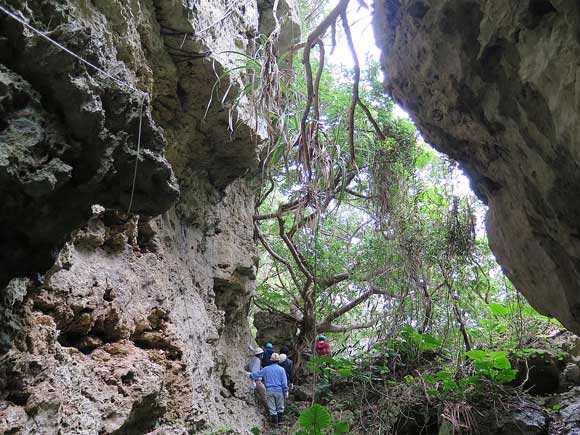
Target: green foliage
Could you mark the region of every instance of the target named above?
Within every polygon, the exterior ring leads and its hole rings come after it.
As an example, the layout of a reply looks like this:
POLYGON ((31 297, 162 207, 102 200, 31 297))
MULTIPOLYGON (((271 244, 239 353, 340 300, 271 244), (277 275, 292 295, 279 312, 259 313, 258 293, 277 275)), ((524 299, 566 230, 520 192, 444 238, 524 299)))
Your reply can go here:
POLYGON ((457 375, 452 369, 448 368, 448 369, 440 371, 432 375, 426 374, 422 376, 423 380, 431 384, 432 388, 427 389, 427 393, 431 396, 440 399, 441 401, 450 400, 459 400, 469 392, 474 390, 469 387, 479 387, 481 378, 477 375, 457 380, 457 375))
POLYGON ((513 369, 508 358, 508 352, 504 351, 494 351, 488 352, 481 350, 472 350, 465 353, 470 359, 474 361, 474 366, 477 373, 487 378, 495 384, 503 384, 514 380, 518 371, 517 369, 513 369))
POLYGON ((483 394, 488 386, 495 387, 513 380, 517 374, 517 370, 511 368, 511 364, 508 358, 508 352, 502 351, 494 351, 472 350, 464 353, 473 362, 474 374, 470 376, 463 377, 455 370, 449 367, 433 374, 423 374, 421 378, 431 386, 427 391, 429 395, 442 401, 461 401, 468 397, 475 397, 483 394), (483 382, 484 378, 490 381, 491 385, 483 382))
POLYGON ((335 435, 339 435, 346 434, 350 433, 350 427, 347 421, 340 421, 333 424, 333 431, 335 435))
POLYGON ((324 406, 317 404, 315 404, 301 413, 299 420, 300 427, 304 428, 306 433, 310 435, 321 435, 325 429, 330 426, 331 418, 330 414, 324 406))
MULTIPOLYGON (((296 433, 296 435, 323 435, 331 425, 331 416, 327 409, 323 406, 315 403, 313 406, 303 411, 299 418, 299 423, 301 430, 296 433)), ((342 421, 338 421, 333 424, 332 429, 332 433, 336 435, 346 434, 350 432, 349 423, 342 421)))
MULTIPOLYGON (((278 311, 296 319, 302 335, 298 339, 302 351, 309 348, 318 326, 349 331, 330 335, 334 349, 345 348, 352 358, 312 357, 306 366, 318 376, 316 398, 330 398, 332 386, 346 381, 365 386, 370 382, 408 390, 420 386, 420 396, 424 396, 423 381, 428 385, 428 394, 442 402, 473 400, 514 379, 516 373, 507 356, 528 347, 534 338, 554 326, 551 320, 536 313, 505 278, 489 248, 482 221, 486 208, 461 187, 459 167, 424 143, 410 120, 394 116, 395 103, 384 94, 379 64, 371 62, 360 81, 360 96, 384 136, 376 135, 375 126, 358 107, 355 113, 354 156, 349 145, 348 115, 352 97, 353 72, 336 66, 322 70, 317 97, 320 117, 315 118, 311 109, 306 118, 310 131, 317 128, 320 134, 310 137, 308 157, 312 159, 311 173, 305 168, 301 125, 307 98, 305 68, 296 52, 293 63, 285 66, 290 76, 280 82, 281 110, 270 110, 270 123, 278 129, 261 154, 262 186, 256 205, 255 233, 261 241, 259 278, 255 305, 262 310, 278 311), (376 293, 335 317, 336 313, 371 290, 376 293), (415 370, 421 364, 430 364, 426 374, 419 376, 415 370), (348 330, 348 325, 371 325, 372 329, 348 330), (326 281, 345 273, 348 278, 325 285, 326 281), (292 239, 291 245, 281 235, 292 239)), ((262 87, 268 41, 264 41, 256 57, 240 57, 240 71, 253 80, 253 94, 262 87)), ((316 71, 317 61, 310 66, 316 71)))
POLYGON ((405 326, 401 328, 401 335, 404 341, 403 340, 404 347, 407 351, 416 349, 420 353, 426 351, 434 351, 440 349, 442 345, 442 341, 429 333, 421 333, 411 326, 405 326))

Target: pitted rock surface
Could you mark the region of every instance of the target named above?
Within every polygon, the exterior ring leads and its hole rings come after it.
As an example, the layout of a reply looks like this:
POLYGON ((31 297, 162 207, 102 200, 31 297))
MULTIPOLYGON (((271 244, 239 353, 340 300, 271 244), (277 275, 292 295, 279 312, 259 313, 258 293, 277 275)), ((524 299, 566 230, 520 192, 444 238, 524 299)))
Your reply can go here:
POLYGON ((556 317, 569 329, 580 333, 580 202, 575 194, 580 188, 580 66, 580 6, 576 0, 440 0, 376 0, 375 5, 375 33, 380 47, 388 92, 410 113, 428 142, 460 162, 471 180, 473 189, 489 206, 487 225, 491 247, 510 279, 536 309, 547 315, 556 317))
MULTIPOLYGON (((254 197, 258 152, 267 131, 240 91, 244 85, 239 73, 224 74, 240 64, 238 52, 253 53, 260 26, 267 26, 267 2, 244 1, 208 0, 134 1, 10 0, 2 3, 20 12, 28 22, 115 77, 148 94, 141 111, 142 94, 119 86, 0 14, 0 198, 4 204, 0 219, 0 289, 0 432, 30 434, 177 434, 228 429, 241 434, 262 423, 244 368, 252 340, 247 319, 250 298, 254 291, 257 254, 253 234, 254 197), (141 113, 143 126, 133 207, 127 214, 131 191, 141 113)), ((290 2, 280 2, 284 14, 290 2)), ((297 25, 284 17, 284 26, 297 25)))
MULTIPOLYGON (((144 101, 141 109, 143 93, 117 85, 3 14, 0 18, 0 114, 0 194, 4 210, 0 217, 0 242, 5 247, 0 255, 0 285, 5 285, 10 276, 32 274, 48 267, 53 259, 52 255, 71 230, 89 217, 91 204, 101 204, 110 208, 128 209, 132 189, 140 120, 142 116, 141 149, 139 155, 139 174, 135 183, 134 212, 156 215, 169 208, 177 198, 179 190, 172 169, 162 153, 167 144, 162 131, 151 115, 149 101, 144 101)), ((118 59, 115 41, 121 39, 120 31, 93 7, 45 2, 16 2, 12 5, 32 19, 31 23, 100 68, 109 71, 129 86, 151 92, 147 87, 140 84, 126 63, 118 59)), ((135 46, 132 55, 133 66, 145 64, 144 48, 135 46)))

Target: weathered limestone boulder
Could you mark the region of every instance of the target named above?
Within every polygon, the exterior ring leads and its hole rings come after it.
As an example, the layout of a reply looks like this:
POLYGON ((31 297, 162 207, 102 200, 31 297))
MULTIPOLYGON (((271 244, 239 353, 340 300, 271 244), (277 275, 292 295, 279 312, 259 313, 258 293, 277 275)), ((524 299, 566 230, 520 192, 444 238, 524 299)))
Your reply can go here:
POLYGON ((558 425, 560 430, 558 434, 567 435, 576 435, 580 434, 580 401, 578 397, 580 393, 580 388, 576 388, 575 391, 571 391, 571 397, 563 400, 560 405, 561 407, 558 414, 559 414, 560 420, 558 425))
POLYGON ((265 131, 246 98, 238 98, 243 84, 240 74, 223 74, 240 63, 234 52, 254 53, 261 18, 256 0, 144 1, 9 0, 1 4, 98 67, 127 84, 121 86, 57 48, 0 12, 0 197, 3 206, 0 221, 0 433, 45 434, 182 434, 226 428, 242 434, 261 422, 244 368, 248 344, 253 344, 247 321, 250 299, 255 287, 256 250, 252 224, 257 156, 265 131), (139 123, 141 127, 141 147, 137 154, 139 123))
POLYGON ((580 367, 576 364, 572 363, 568 363, 560 375, 559 380, 559 391, 566 391, 576 386, 580 385, 580 367))
POLYGON ((516 400, 504 405, 503 409, 498 410, 490 409, 477 416, 477 428, 476 433, 483 435, 510 435, 514 434, 531 435, 547 435, 550 421, 546 412, 543 408, 528 400, 524 399, 516 400))
POLYGON ((580 6, 576 0, 375 0, 375 32, 382 54, 387 90, 411 115, 428 142, 458 160, 470 178, 475 191, 489 206, 487 224, 491 247, 508 276, 534 307, 544 314, 557 318, 568 328, 580 334, 580 201, 577 194, 580 188, 580 44, 578 33, 580 22, 580 6))
POLYGON ((260 311, 255 313, 253 323, 256 329, 256 340, 259 345, 262 346, 269 342, 275 346, 275 350, 278 351, 281 345, 285 345, 291 347, 295 344, 298 334, 298 323, 281 314, 260 311))

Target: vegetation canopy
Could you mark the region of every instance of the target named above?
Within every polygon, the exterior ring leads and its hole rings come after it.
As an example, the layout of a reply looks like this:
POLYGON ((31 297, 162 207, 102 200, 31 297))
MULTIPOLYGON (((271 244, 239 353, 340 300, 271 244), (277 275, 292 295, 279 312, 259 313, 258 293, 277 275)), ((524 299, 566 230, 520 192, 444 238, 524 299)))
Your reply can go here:
MULTIPOLYGON (((457 164, 425 144, 410 119, 394 116, 395 103, 383 92, 380 67, 374 59, 365 59, 362 72, 347 13, 349 0, 342 0, 324 15, 319 7, 303 4, 303 15, 320 17, 317 24, 311 24, 305 40, 281 54, 276 51, 279 25, 269 37, 263 37, 255 56, 247 61, 247 71, 253 85, 245 90, 259 112, 268 119, 271 140, 261 151, 262 186, 255 205, 254 229, 260 248, 259 284, 254 302, 255 309, 275 314, 298 332, 284 343, 293 345, 298 367, 320 333, 326 334, 333 343, 334 356, 322 362, 312 357, 309 366, 319 377, 319 391, 329 371, 365 383, 377 376, 419 386, 425 395, 448 405, 463 403, 469 395, 513 381, 517 373, 509 359, 513 352, 531 345, 536 336, 549 330, 551 322, 531 309, 503 274, 490 251, 483 224, 485 206, 471 193, 459 188, 462 175, 457 164), (337 38, 345 39, 355 66, 351 69, 330 63, 337 38), (412 368, 431 360, 437 362, 428 373, 412 372, 412 368)), ((302 427, 308 421, 322 421, 325 427, 313 425, 312 434, 330 426, 330 418, 316 407, 301 416, 302 427)), ((469 427, 471 423, 469 407, 445 409, 469 427)))

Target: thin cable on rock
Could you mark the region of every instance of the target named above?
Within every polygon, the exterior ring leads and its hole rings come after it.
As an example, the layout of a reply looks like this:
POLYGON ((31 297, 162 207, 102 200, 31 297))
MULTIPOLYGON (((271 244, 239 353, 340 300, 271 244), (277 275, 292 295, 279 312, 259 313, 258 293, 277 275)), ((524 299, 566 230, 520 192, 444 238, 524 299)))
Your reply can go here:
POLYGON ((139 127, 137 145, 137 153, 135 162, 132 187, 128 210, 128 214, 131 211, 134 195, 137 174, 138 162, 140 155, 141 136, 142 128, 143 108, 144 102, 147 98, 148 94, 125 82, 115 77, 101 68, 91 63, 42 32, 28 23, 22 18, 0 5, 0 11, 21 24, 28 29, 81 62, 110 79, 121 88, 126 88, 139 94, 141 98, 139 127))
POLYGON ((133 202, 136 183, 138 164, 140 152, 141 137, 142 127, 143 111, 143 107, 145 99, 144 95, 141 100, 140 106, 139 125, 138 132, 137 149, 137 153, 135 161, 133 178, 132 182, 132 186, 129 204, 127 213, 130 214, 133 202))

